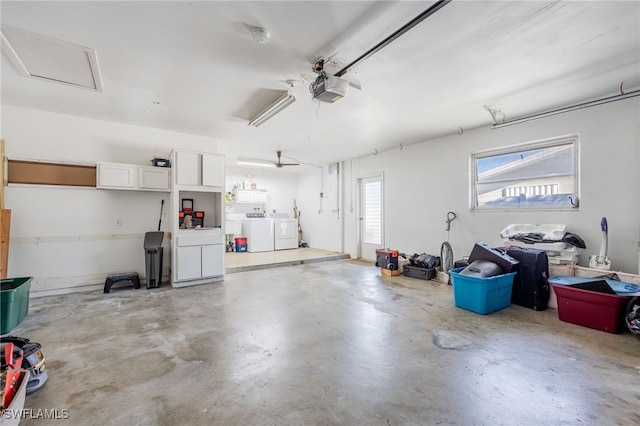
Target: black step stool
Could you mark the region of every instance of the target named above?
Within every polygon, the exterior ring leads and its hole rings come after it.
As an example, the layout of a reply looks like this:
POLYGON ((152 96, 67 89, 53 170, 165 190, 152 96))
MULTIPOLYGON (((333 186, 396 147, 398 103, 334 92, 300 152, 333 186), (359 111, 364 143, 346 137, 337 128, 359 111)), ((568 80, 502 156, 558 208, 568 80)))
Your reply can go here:
POLYGON ((139 276, 137 272, 129 272, 125 273, 112 274, 107 277, 105 283, 103 293, 109 293, 113 284, 122 281, 128 281, 132 282, 135 289, 140 289, 140 283, 139 276))

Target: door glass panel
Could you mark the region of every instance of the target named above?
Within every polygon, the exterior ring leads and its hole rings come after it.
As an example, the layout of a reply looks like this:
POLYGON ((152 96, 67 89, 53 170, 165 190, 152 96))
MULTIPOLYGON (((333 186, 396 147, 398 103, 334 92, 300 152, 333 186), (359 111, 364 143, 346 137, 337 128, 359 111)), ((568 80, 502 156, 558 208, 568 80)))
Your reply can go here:
POLYGON ((382 242, 382 235, 381 231, 382 225, 382 216, 381 181, 377 179, 376 181, 364 182, 363 189, 363 205, 364 209, 363 226, 363 243, 380 245, 382 242))

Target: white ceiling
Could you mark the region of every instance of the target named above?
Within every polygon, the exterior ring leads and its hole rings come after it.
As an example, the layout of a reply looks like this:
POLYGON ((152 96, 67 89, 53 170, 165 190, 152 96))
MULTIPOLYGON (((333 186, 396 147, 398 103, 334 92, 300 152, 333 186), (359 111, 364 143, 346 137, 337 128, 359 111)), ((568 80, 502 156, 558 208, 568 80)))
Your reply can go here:
POLYGON ((208 136, 217 139, 231 166, 238 156, 275 160, 276 150, 305 163, 324 164, 374 153, 493 123, 486 106, 504 113, 508 119, 619 93, 640 87, 640 1, 453 1, 395 41, 356 66, 347 76, 357 77, 362 86, 334 104, 314 102, 302 74, 311 74, 311 63, 318 57, 329 57, 345 66, 430 6, 434 2, 308 1, 207 1, 13 2, 1 1, 1 24, 96 49, 104 87, 102 93, 22 76, 2 54, 2 103, 87 117, 208 136), (293 90, 298 101, 259 128, 247 126, 248 120, 282 94, 290 78, 301 82, 293 90), (250 26, 263 26, 272 34, 269 44, 258 44, 251 39, 250 26))

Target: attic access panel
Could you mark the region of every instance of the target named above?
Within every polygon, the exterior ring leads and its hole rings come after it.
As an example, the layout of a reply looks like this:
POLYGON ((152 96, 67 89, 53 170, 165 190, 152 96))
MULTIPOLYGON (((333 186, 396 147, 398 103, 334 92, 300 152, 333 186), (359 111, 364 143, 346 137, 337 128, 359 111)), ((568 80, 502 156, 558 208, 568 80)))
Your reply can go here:
POLYGON ((103 88, 98 66, 97 51, 93 49, 16 28, 4 26, 0 31, 3 49, 22 75, 52 81, 102 92, 103 88))

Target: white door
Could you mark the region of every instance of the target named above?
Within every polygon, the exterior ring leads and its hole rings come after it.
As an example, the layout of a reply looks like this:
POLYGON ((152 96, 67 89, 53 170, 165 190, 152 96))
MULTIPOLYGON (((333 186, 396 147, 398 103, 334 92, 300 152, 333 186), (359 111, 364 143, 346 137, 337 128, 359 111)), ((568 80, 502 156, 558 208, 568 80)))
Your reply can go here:
POLYGON ((177 247, 176 252, 176 277, 175 281, 179 281, 193 279, 201 278, 202 274, 202 267, 201 246, 189 246, 187 247, 177 247))
POLYGON ((144 189, 164 190, 169 191, 169 169, 167 168, 148 166, 138 166, 138 187, 144 189))
POLYGON ((376 257, 375 250, 383 247, 383 183, 382 176, 360 179, 360 192, 359 215, 360 227, 359 231, 360 249, 360 258, 367 260, 375 261, 376 257))
POLYGON ((176 175, 176 183, 179 185, 191 185, 195 186, 200 185, 201 164, 200 159, 200 154, 189 152, 176 152, 176 160, 174 164, 176 175))
POLYGON ((134 189, 136 185, 135 174, 136 166, 127 164, 109 163, 97 163, 97 188, 104 188, 129 189, 134 189))
POLYGON ((224 250, 222 244, 215 244, 211 245, 206 245, 202 246, 202 277, 220 276, 224 274, 224 250))
POLYGON ((275 250, 289 249, 298 248, 298 234, 297 219, 274 219, 275 245, 275 250))
POLYGON ((224 156, 216 154, 210 154, 202 153, 202 185, 207 186, 211 186, 224 187, 225 181, 225 168, 224 166, 225 160, 224 156))

